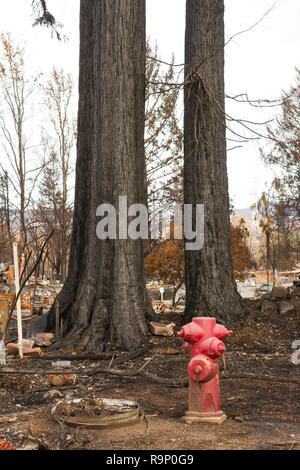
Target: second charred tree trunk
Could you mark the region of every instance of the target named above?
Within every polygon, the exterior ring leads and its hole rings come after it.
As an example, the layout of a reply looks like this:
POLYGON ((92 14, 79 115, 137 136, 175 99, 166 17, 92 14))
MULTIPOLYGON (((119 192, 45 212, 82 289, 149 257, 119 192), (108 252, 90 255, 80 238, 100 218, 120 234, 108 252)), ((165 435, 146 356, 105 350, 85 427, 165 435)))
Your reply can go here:
POLYGON ((184 181, 185 204, 204 204, 204 247, 197 251, 185 251, 186 301, 185 318, 188 322, 195 316, 212 316, 230 326, 244 317, 245 311, 242 300, 237 291, 233 270, 233 261, 231 252, 228 185, 226 154, 226 128, 224 110, 224 0, 187 0, 186 23, 186 42, 185 57, 186 69, 184 143, 185 160, 184 181))
MULTIPOLYGON (((143 261, 143 240, 99 240, 96 236, 96 211, 99 204, 110 203, 118 210, 119 196, 128 196, 128 205, 136 203, 146 203, 146 192, 144 184, 145 164, 144 154, 145 62, 145 0, 81 0, 80 33, 81 40, 80 57, 78 141, 74 219, 68 277, 59 296, 60 314, 64 319, 66 339, 87 350, 102 350, 112 345, 122 349, 135 349, 144 341, 148 334, 147 318, 152 316, 152 310, 146 294, 143 261)), ((50 319, 53 325, 53 314, 50 319)))

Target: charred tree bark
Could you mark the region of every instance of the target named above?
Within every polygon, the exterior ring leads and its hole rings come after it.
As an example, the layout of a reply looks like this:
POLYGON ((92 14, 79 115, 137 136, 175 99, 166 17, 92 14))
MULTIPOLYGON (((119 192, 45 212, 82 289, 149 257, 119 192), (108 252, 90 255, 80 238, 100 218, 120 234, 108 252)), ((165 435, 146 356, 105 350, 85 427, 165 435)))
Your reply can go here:
POLYGON ((230 239, 229 203, 226 152, 226 128, 224 110, 224 0, 187 0, 186 23, 186 43, 185 56, 186 70, 184 140, 185 163, 184 174, 184 188, 185 204, 204 204, 204 247, 199 251, 185 251, 186 304, 185 318, 187 322, 197 316, 212 316, 230 326, 244 317, 245 311, 242 300, 237 290, 234 278, 230 239))
MULTIPOLYGON (((119 196, 128 196, 128 205, 136 203, 146 203, 146 192, 144 184, 145 165, 144 150, 145 62, 145 0, 81 0, 80 33, 81 37, 80 56, 78 144, 76 175, 75 203, 70 260, 67 280, 59 296, 60 314, 64 319, 66 340, 72 342, 86 350, 105 350, 111 345, 127 350, 136 349, 148 335, 147 317, 151 318, 153 312, 146 293, 144 278, 143 240, 99 240, 96 235, 96 210, 101 203, 108 203, 118 208, 119 196)), ((50 320, 53 327, 54 315, 50 315, 50 320)))

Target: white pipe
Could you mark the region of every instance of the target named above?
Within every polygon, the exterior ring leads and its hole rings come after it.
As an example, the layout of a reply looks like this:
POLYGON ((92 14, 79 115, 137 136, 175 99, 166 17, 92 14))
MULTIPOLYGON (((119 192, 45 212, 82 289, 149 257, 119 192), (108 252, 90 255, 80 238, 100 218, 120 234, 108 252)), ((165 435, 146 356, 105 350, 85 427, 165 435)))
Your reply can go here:
MULTIPOLYGON (((21 298, 19 294, 19 297, 17 301, 17 321, 18 337, 19 351, 19 355, 22 360, 23 357, 23 348, 22 339, 23 341, 22 332, 22 324, 21 303, 21 298)), ((16 296, 17 296, 20 290, 19 277, 19 271, 18 256, 17 243, 14 242, 13 245, 14 268, 15 280, 15 284, 16 296)))

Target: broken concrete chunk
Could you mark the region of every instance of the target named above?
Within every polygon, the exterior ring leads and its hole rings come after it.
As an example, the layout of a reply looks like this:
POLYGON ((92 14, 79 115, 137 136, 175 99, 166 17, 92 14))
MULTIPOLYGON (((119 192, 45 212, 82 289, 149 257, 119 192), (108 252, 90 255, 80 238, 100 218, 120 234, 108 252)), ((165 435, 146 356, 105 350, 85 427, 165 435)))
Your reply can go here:
POLYGON ((34 345, 34 340, 30 339, 22 339, 22 343, 23 349, 32 349, 34 345))
MULTIPOLYGON (((39 348, 35 348, 29 349, 23 348, 23 354, 24 356, 33 357, 38 357, 42 355, 42 350, 39 348)), ((15 356, 19 355, 19 346, 18 344, 10 343, 6 345, 7 354, 10 355, 15 355, 15 356)))
POLYGON ((49 399, 60 398, 64 396, 59 390, 53 389, 48 391, 43 395, 44 400, 45 399, 49 399))
POLYGON ((272 290, 272 298, 277 299, 285 299, 288 295, 288 291, 285 287, 281 286, 274 286, 272 290))
POLYGON ((154 322, 150 322, 150 326, 153 334, 159 336, 172 336, 173 334, 174 329, 175 325, 174 323, 171 323, 167 325, 159 323, 154 322))
POLYGON ((283 300, 284 301, 280 301, 279 308, 280 313, 283 314, 284 314, 294 309, 294 306, 292 302, 291 301, 283 300))
POLYGON ((35 342, 36 345, 40 347, 45 347, 50 346, 53 342, 54 338, 54 334, 52 333, 36 333, 33 338, 35 342))

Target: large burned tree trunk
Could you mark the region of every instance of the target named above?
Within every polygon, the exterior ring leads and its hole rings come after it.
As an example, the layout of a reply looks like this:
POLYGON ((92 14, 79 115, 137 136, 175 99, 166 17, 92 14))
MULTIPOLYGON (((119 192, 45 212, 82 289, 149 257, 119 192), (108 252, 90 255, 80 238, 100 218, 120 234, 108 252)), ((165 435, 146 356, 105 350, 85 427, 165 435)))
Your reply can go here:
POLYGON ((188 322, 195 316, 212 316, 229 326, 243 318, 245 311, 241 298, 238 293, 234 279, 230 237, 229 203, 226 152, 226 128, 224 110, 224 0, 187 0, 186 23, 186 42, 185 57, 186 69, 184 141, 185 160, 184 181, 185 204, 204 204, 204 247, 197 251, 185 251, 186 303, 185 317, 188 322))
MULTIPOLYGON (((73 342, 87 350, 102 350, 110 345, 129 350, 137 348, 148 334, 147 316, 151 316, 152 310, 146 294, 144 277, 142 240, 99 240, 96 235, 96 226, 100 219, 96 217, 97 206, 104 203, 112 204, 118 210, 120 196, 128 196, 128 205, 147 202, 144 181, 145 168, 144 149, 144 113, 145 101, 144 90, 145 68, 145 0, 81 0, 80 34, 81 40, 80 55, 78 149, 76 175, 75 204, 71 250, 68 277, 58 299, 67 342, 73 342)), ((53 328, 54 320, 52 313, 50 322, 53 328)))

